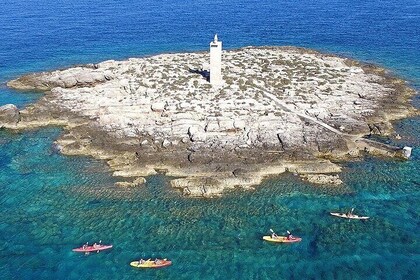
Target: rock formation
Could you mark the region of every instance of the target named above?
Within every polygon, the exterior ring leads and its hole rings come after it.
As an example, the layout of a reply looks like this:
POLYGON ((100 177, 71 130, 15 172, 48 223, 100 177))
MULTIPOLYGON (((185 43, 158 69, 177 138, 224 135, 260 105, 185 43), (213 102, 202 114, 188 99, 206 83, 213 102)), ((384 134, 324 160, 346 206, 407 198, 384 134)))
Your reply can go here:
MULTIPOLYGON (((66 132, 57 142, 64 154, 86 154, 105 159, 118 176, 141 177, 162 171, 172 176, 183 177, 172 180, 172 185, 191 195, 218 195, 223 189, 237 186, 248 187, 258 184, 266 176, 279 174, 286 171, 317 174, 339 172, 341 168, 327 159, 343 159, 360 156, 364 152, 393 156, 402 153, 396 149, 366 140, 362 136, 373 134, 385 135, 393 130, 391 121, 417 113, 407 100, 415 93, 404 82, 391 76, 384 69, 339 57, 291 47, 267 47, 263 48, 244 48, 223 53, 224 85, 219 88, 211 88, 202 69, 208 58, 206 53, 165 54, 144 58, 132 58, 125 61, 106 61, 101 63, 55 71, 27 75, 7 83, 11 88, 43 90, 45 94, 37 103, 19 112, 21 121, 7 126, 16 128, 49 124, 63 124, 66 132)), ((340 182, 338 178, 306 176, 308 180, 315 180, 335 184, 340 182)))
POLYGON ((3 106, 0 106, 0 129, 4 126, 14 126, 20 121, 20 117, 18 108, 15 105, 11 104, 7 104, 3 106))

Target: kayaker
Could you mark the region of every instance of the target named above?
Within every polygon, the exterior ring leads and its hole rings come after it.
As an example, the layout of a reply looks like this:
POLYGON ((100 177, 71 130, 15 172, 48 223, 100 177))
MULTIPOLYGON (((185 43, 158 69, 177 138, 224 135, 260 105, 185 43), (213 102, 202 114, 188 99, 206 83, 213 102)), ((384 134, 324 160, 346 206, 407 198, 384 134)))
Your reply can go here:
POLYGON ((278 237, 278 235, 274 232, 272 232, 271 237, 273 239, 277 239, 278 237))
POLYGON ((139 261, 140 264, 144 264, 145 262, 145 260, 141 259, 139 261))
POLYGON ((287 240, 290 240, 294 238, 290 231, 288 229, 287 231, 287 240))
POLYGON ((93 248, 97 249, 95 248, 100 247, 96 242, 93 244, 93 248))

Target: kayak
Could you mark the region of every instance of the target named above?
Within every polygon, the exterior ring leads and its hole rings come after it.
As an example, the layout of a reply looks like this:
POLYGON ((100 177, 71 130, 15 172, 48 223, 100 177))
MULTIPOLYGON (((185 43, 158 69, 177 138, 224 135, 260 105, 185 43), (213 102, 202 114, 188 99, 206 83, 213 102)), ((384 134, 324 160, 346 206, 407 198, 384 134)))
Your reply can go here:
POLYGON ((93 246, 93 245, 84 246, 77 248, 75 248, 71 251, 78 252, 97 252, 109 249, 113 247, 113 245, 104 245, 98 244, 100 245, 93 246))
POLYGON ((172 264, 172 261, 165 259, 160 259, 156 261, 153 261, 149 259, 142 262, 138 261, 133 261, 129 264, 133 267, 142 268, 159 268, 168 266, 172 264))
POLYGON ((351 219, 362 220, 366 220, 370 218, 366 216, 359 216, 354 214, 348 215, 344 213, 340 213, 330 212, 330 215, 342 218, 351 219))
POLYGON ((303 239, 298 237, 293 237, 290 239, 284 236, 279 236, 275 238, 273 238, 270 236, 263 236, 263 240, 271 242, 284 243, 292 243, 299 242, 303 239))

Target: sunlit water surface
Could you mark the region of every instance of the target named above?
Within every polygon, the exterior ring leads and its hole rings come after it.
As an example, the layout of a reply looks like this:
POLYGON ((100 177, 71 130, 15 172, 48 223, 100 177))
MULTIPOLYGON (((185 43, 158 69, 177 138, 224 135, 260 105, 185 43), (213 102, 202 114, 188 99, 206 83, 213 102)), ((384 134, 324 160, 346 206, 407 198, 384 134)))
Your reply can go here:
MULTIPOLYGON (((403 139, 394 144, 414 146, 413 158, 408 161, 372 158, 344 164, 343 186, 310 186, 291 174, 269 179, 252 191, 236 190, 216 199, 187 199, 169 186, 167 177, 163 175, 148 177, 146 186, 138 188, 114 188, 115 180, 103 162, 84 157, 66 157, 56 151, 52 142, 61 134, 60 128, 47 128, 24 132, 0 131, 0 279, 309 279, 419 279, 419 252, 420 118, 412 118, 395 123, 403 139), (129 261, 166 256, 173 261, 173 266, 158 270, 138 270, 129 266, 129 261), (260 240, 271 228, 283 235, 287 229, 304 239, 296 244, 270 244, 260 240), (84 243, 99 241, 115 245, 110 251, 86 255, 74 253, 70 250, 84 243), (353 207, 356 213, 371 216, 368 221, 349 221, 329 216, 328 211, 345 211, 353 207)), ((344 55, 385 66, 418 89, 420 84, 420 4, 413 0, 403 1, 276 1, 220 1, 118 1, 83 0, 79 1, 18 1, 5 0, 0 3, 0 39, 0 104, 15 103, 21 108, 39 98, 37 93, 17 93, 6 88, 4 82, 23 73, 52 69, 76 64, 168 52, 205 50, 214 33, 218 33, 226 48, 234 48, 249 45, 296 45, 344 55)), ((413 102, 417 107, 420 101, 417 97, 413 102)))

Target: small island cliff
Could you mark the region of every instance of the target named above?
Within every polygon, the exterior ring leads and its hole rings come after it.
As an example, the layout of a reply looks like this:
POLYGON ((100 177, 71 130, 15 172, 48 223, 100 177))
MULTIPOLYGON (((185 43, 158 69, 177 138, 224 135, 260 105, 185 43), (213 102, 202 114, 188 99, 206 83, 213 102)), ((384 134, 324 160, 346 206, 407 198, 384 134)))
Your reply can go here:
POLYGON ((340 161, 363 157, 367 153, 382 156, 405 157, 401 149, 369 140, 366 135, 393 135, 392 121, 419 114, 409 102, 415 91, 402 80, 393 76, 383 68, 358 62, 350 59, 294 47, 248 47, 223 52, 223 85, 213 88, 208 82, 208 71, 203 67, 208 59, 207 53, 191 53, 165 54, 142 58, 133 58, 123 61, 109 61, 48 72, 29 74, 7 83, 9 87, 20 90, 34 90, 46 92, 40 100, 20 111, 12 105, 0 107, 0 127, 15 129, 35 128, 48 125, 60 125, 65 131, 55 143, 61 152, 68 155, 87 155, 106 160, 114 175, 127 178, 116 184, 122 186, 134 186, 145 182, 144 177, 161 171, 172 177, 171 185, 182 190, 185 195, 200 196, 220 195, 225 189, 237 187, 250 188, 260 183, 265 177, 280 174, 287 171, 300 174, 303 179, 322 184, 339 184, 340 161))

